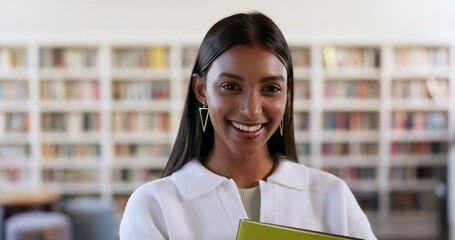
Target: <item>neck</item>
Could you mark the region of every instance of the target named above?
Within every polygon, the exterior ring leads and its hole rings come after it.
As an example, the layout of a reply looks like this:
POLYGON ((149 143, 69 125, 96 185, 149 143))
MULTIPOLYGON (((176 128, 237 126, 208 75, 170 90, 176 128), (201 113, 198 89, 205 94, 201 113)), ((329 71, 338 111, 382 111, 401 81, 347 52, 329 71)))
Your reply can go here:
POLYGON ((270 175, 273 170, 275 161, 268 151, 262 151, 256 154, 246 156, 234 153, 226 154, 217 154, 216 150, 214 149, 205 162, 205 166, 214 173, 221 175, 234 180, 238 188, 250 188, 258 185, 260 180, 265 180, 270 175))

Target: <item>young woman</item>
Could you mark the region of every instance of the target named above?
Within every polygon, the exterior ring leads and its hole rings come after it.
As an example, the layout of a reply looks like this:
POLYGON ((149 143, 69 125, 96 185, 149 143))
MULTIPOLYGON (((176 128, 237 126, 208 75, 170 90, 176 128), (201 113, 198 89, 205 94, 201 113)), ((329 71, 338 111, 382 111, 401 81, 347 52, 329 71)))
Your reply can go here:
POLYGON ((220 20, 209 30, 200 47, 193 71, 179 131, 170 158, 161 178, 141 186, 130 196, 120 227, 120 239, 125 240, 158 239, 235 239, 240 219, 246 218, 271 223, 369 239, 375 239, 369 223, 350 190, 342 180, 330 174, 298 164, 293 131, 293 69, 289 48, 283 35, 273 21, 263 14, 254 12, 247 14, 237 14, 220 20))

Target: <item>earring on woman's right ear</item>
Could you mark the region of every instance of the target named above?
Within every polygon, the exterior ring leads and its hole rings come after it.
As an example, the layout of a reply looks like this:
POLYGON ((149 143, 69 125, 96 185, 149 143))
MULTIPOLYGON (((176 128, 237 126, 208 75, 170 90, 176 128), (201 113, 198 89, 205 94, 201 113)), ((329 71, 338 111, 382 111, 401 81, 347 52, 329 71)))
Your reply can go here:
POLYGON ((200 118, 201 122, 202 129, 205 134, 205 132, 207 123, 209 116, 209 109, 205 102, 202 102, 202 107, 199 107, 200 118))

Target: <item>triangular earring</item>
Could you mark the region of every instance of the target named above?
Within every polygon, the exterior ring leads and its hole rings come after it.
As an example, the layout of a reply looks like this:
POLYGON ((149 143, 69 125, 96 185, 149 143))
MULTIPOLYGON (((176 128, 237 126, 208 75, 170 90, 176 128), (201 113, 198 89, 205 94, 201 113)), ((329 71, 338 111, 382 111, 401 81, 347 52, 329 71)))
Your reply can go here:
POLYGON ((283 136, 283 121, 281 121, 279 126, 280 130, 280 135, 283 136))
POLYGON ((207 107, 204 101, 202 104, 202 107, 199 107, 200 118, 203 132, 205 132, 209 116, 209 110, 208 105, 207 107))

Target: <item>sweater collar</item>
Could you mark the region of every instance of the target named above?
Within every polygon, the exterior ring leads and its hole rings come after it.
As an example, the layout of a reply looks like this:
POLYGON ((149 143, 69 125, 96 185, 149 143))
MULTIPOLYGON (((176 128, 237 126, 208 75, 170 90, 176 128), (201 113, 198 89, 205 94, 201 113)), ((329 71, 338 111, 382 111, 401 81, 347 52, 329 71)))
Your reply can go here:
MULTIPOLYGON (((180 193, 185 200, 190 200, 198 197, 213 190, 226 181, 232 181, 232 179, 227 179, 226 177, 215 174, 202 165, 201 161, 193 160, 183 166, 179 171, 175 172, 172 176, 180 193)), ((265 182, 278 184, 288 188, 303 191, 308 189, 308 170, 306 166, 292 162, 283 158, 279 158, 277 167, 274 172, 269 176, 265 182)))
POLYGON ((308 169, 305 165, 296 163, 286 159, 282 157, 280 157, 276 168, 274 172, 267 178, 266 182, 272 182, 283 186, 289 188, 301 191, 308 190, 308 169))

